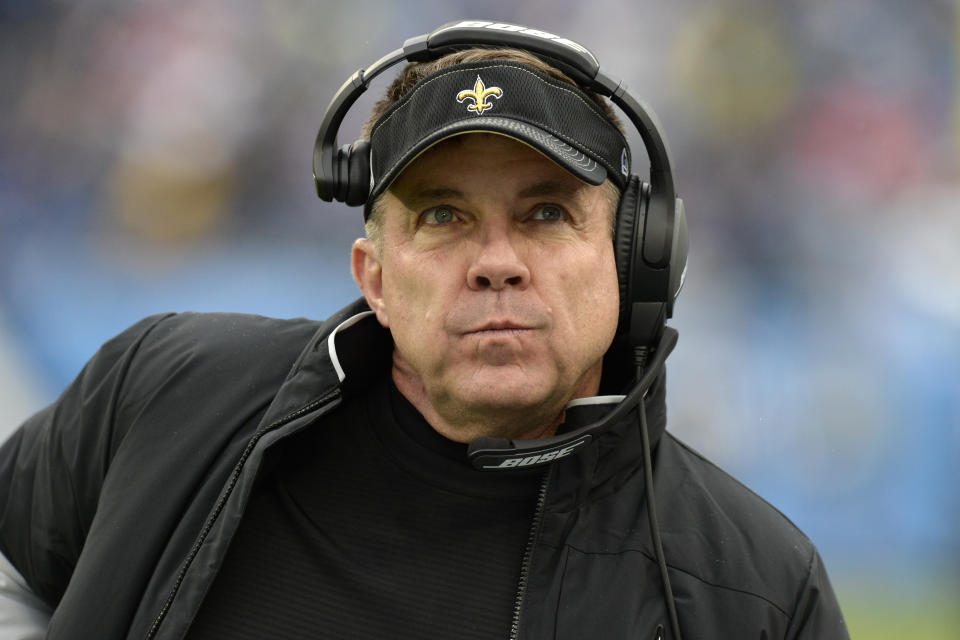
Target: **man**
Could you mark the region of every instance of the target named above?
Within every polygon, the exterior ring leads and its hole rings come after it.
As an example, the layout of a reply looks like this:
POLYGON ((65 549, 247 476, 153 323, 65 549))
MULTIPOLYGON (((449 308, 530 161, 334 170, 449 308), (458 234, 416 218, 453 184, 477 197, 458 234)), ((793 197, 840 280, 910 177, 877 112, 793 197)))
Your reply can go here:
MULTIPOLYGON (((323 323, 217 314, 164 315, 146 319, 104 345, 58 402, 31 418, 0 451, 0 549, 7 561, 7 598, 33 599, 50 610, 48 637, 144 638, 381 637, 546 638, 845 638, 845 627, 821 561, 812 544, 783 515, 665 432, 663 359, 671 348, 663 320, 681 283, 686 244, 676 241, 670 297, 655 304, 637 295, 619 256, 643 241, 628 223, 633 208, 652 218, 666 183, 655 143, 653 187, 630 177, 627 146, 607 103, 525 50, 455 48, 455 52, 408 65, 375 109, 365 140, 333 157, 328 144, 354 96, 338 94, 318 137, 320 194, 334 182, 340 199, 366 204, 367 237, 354 243, 351 268, 364 297, 323 323)), ((580 45, 537 31, 486 22, 464 22, 430 35, 501 39, 540 50, 540 39, 580 55, 580 45)), ((678 235, 684 228, 670 190, 667 207, 678 235)), ((5 604, 10 616, 30 609, 5 604)))

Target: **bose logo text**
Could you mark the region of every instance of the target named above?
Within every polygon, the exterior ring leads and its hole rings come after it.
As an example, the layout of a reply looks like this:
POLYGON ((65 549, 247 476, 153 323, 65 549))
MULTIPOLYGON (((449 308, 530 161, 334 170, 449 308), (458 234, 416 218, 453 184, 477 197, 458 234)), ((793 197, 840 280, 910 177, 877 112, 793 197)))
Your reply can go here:
POLYGON ((498 465, 490 465, 486 468, 502 468, 523 467, 559 459, 568 456, 576 450, 582 442, 565 447, 565 448, 537 455, 522 457, 512 458, 505 460, 498 465))
POLYGON ((459 22, 449 28, 482 28, 522 33, 528 35, 552 41, 567 46, 592 57, 592 54, 583 46, 573 41, 566 38, 562 38, 551 33, 518 25, 503 23, 497 23, 486 21, 468 21, 459 22))

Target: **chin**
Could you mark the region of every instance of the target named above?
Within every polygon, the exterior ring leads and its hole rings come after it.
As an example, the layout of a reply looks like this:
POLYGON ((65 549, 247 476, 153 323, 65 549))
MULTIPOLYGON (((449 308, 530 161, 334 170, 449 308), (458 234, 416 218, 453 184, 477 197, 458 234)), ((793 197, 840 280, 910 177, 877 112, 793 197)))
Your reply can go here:
POLYGON ((469 384, 459 388, 457 394, 462 398, 465 405, 471 405, 489 410, 518 410, 537 407, 550 400, 557 387, 556 381, 540 380, 530 380, 528 376, 512 376, 503 372, 492 372, 488 375, 471 377, 469 384))

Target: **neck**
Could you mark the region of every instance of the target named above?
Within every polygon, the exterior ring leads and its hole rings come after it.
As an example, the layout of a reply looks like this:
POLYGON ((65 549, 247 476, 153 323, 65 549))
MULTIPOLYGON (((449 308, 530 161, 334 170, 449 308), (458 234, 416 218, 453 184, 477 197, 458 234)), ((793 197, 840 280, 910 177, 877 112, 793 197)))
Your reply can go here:
POLYGON ((401 394, 419 411, 430 426, 441 435, 455 442, 468 443, 479 437, 485 436, 512 439, 534 439, 553 436, 563 419, 563 402, 556 408, 516 408, 502 407, 492 408, 452 406, 441 399, 434 401, 420 379, 394 364, 392 378, 401 394))

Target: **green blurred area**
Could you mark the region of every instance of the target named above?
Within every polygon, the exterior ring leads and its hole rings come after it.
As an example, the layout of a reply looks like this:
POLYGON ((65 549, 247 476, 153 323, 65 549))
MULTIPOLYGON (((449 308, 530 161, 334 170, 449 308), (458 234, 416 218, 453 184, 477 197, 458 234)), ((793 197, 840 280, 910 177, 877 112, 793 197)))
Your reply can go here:
POLYGON ((835 581, 835 588, 846 618, 852 640, 957 640, 960 636, 960 583, 945 579, 917 588, 903 590, 897 578, 886 579, 878 577, 867 581, 861 576, 856 579, 835 581))

